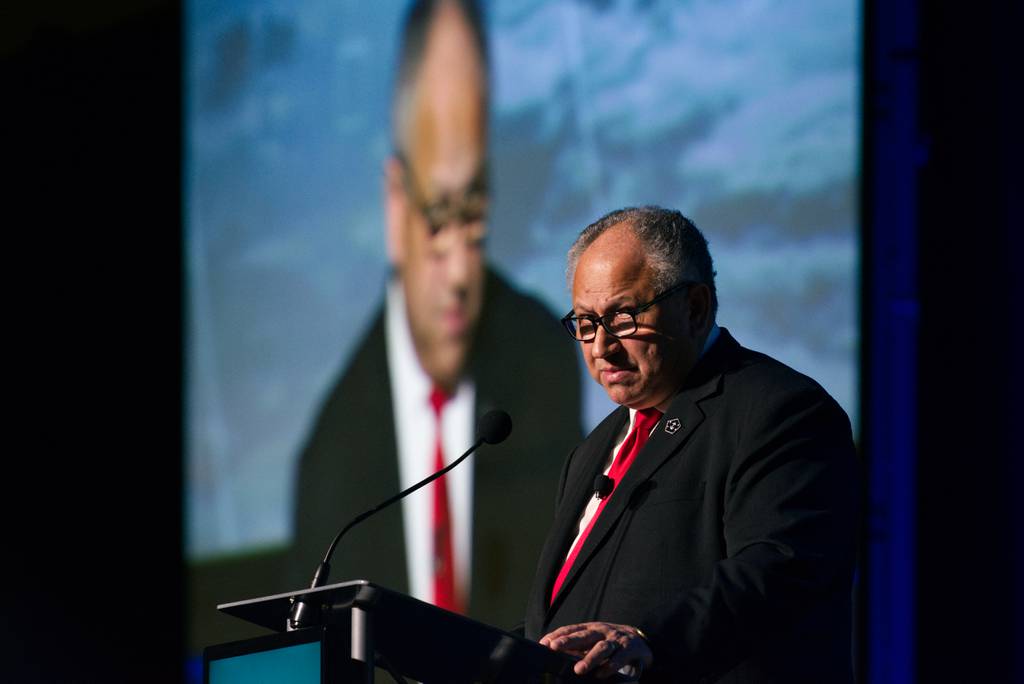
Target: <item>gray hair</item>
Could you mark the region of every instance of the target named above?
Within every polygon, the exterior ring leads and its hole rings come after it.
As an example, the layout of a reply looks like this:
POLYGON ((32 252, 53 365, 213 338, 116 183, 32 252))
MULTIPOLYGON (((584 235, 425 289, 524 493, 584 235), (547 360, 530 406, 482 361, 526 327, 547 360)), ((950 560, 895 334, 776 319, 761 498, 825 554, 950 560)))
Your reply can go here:
POLYGON ((577 238, 568 252, 566 273, 567 283, 571 290, 578 262, 584 251, 605 231, 619 224, 626 224, 641 244, 649 267, 653 272, 653 283, 657 292, 662 292, 684 280, 693 280, 707 285, 710 291, 711 319, 715 320, 718 304, 714 269, 706 238, 691 220, 678 211, 655 206, 624 208, 610 212, 585 228, 577 238))

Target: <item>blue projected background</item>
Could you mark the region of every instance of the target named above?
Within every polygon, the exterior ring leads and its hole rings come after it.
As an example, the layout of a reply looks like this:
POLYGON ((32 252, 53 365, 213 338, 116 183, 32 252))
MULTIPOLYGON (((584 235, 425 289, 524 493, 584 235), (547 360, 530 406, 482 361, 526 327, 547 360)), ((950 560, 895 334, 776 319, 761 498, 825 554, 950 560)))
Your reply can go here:
MULTIPOLYGON (((821 381, 857 423, 858 295, 859 4, 851 0, 728 0, 721 2, 625 2, 516 0, 488 6, 492 59, 491 169, 494 200, 489 257, 512 281, 542 298, 559 315, 570 307, 563 274, 564 253, 579 230, 604 212, 627 205, 654 203, 681 209, 706 233, 717 265, 721 322, 745 345, 768 353, 821 381)), ((321 395, 344 362, 380 298, 387 271, 383 232, 383 161, 390 150, 389 95, 402 2, 195 0, 186 3, 185 87, 186 437, 186 554, 193 561, 289 542, 295 460, 321 395)), ((584 375, 587 430, 611 408, 602 391, 584 375)))

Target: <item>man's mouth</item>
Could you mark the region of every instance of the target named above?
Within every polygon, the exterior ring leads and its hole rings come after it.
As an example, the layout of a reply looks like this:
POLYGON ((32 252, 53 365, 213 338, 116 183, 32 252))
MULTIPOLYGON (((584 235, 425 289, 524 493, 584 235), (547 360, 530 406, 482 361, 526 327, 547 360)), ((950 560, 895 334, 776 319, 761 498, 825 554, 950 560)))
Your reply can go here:
POLYGON ((443 312, 441 318, 443 330, 446 337, 464 337, 468 332, 469 322, 467 313, 465 309, 461 307, 454 307, 443 312))
POLYGON ((636 370, 632 368, 611 367, 602 369, 599 371, 602 382, 608 384, 613 384, 620 383, 632 376, 636 370))

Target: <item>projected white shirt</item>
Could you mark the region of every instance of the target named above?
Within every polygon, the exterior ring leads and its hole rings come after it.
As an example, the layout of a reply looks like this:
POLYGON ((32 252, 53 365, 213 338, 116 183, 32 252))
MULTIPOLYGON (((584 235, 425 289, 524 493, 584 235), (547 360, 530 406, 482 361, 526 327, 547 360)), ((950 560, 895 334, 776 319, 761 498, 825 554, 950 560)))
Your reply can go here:
MULTIPOLYGON (((400 486, 403 490, 434 472, 435 420, 429 400, 432 382, 419 364, 405 313, 405 303, 400 284, 392 280, 387 287, 386 312, 387 354, 399 465, 400 486)), ((433 600, 432 547, 432 510, 431 485, 427 485, 402 500, 407 569, 411 595, 428 602, 433 600)), ((468 601, 470 587, 472 524, 472 489, 474 461, 471 457, 447 474, 456 587, 463 601, 468 601)), ((446 464, 455 460, 472 445, 475 384, 465 378, 458 386, 455 394, 445 405, 442 415, 442 442, 446 464)))

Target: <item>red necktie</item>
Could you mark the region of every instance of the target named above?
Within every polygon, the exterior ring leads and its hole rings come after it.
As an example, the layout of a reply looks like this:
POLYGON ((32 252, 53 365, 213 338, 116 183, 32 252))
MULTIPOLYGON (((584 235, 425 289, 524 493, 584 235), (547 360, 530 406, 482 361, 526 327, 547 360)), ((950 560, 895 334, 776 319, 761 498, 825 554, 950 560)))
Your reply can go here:
POLYGON ((565 561, 553 585, 550 601, 553 602, 578 555, 587 537, 604 508, 613 495, 616 487, 646 442, 653 428, 663 414, 654 407, 637 411, 634 428, 627 437, 615 458, 607 476, 612 479, 613 491, 603 498, 584 531, 579 537, 565 561))
MULTIPOLYGON (((456 595, 454 576, 454 562, 447 485, 447 476, 443 476, 432 483, 433 504, 432 508, 433 536, 433 571, 434 605, 456 612, 462 612, 456 595)), ((430 394, 430 402, 434 410, 436 430, 434 472, 446 466, 443 452, 441 415, 443 406, 450 397, 442 390, 435 387, 430 394)))

